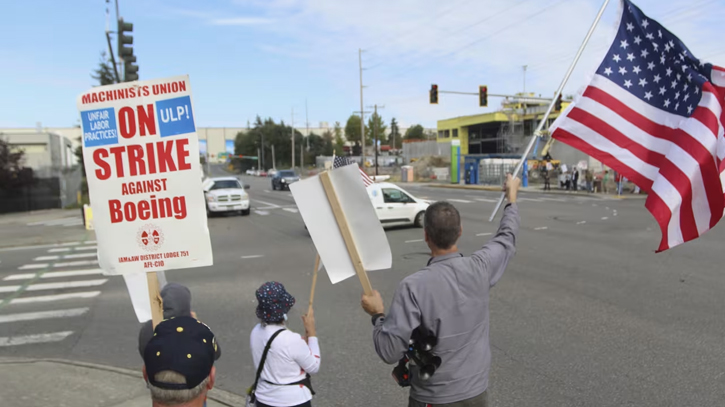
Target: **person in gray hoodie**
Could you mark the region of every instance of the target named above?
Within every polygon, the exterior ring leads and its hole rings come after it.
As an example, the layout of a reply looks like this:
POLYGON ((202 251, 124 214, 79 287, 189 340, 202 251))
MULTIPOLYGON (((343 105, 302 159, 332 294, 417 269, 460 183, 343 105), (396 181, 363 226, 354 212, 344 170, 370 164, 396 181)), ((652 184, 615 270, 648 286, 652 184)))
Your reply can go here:
MULTIPOLYGON (((197 318, 191 309, 191 295, 190 291, 186 286, 176 283, 167 283, 160 292, 163 302, 163 316, 164 320, 174 317, 187 316, 197 318)), ((153 322, 150 320, 142 324, 139 334, 138 343, 138 351, 143 359, 145 348, 153 336, 153 322)), ((215 350, 215 360, 218 360, 221 355, 221 349, 217 339, 215 350)))

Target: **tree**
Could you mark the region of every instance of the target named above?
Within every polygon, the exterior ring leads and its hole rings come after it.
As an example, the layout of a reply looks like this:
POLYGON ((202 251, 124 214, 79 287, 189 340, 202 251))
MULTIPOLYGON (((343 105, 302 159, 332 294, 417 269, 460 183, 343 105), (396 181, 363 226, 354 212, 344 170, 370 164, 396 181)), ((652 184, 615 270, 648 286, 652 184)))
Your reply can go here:
POLYGON ((353 114, 348 118, 345 129, 345 136, 348 141, 356 143, 361 143, 361 117, 353 114))
POLYGON ((92 78, 98 81, 100 86, 108 85, 116 83, 115 79, 114 70, 110 60, 106 56, 105 52, 101 52, 101 57, 99 63, 99 67, 95 70, 93 72, 92 78))
POLYGON ((340 156, 344 156, 344 142, 342 130, 340 122, 335 122, 334 131, 334 151, 335 155, 340 156))
POLYGON ((406 140, 424 140, 427 138, 424 129, 422 125, 418 124, 410 127, 406 131, 404 138, 406 140))
POLYGON ((77 161, 79 164, 84 178, 86 177, 86 173, 84 163, 83 151, 82 147, 83 141, 81 136, 77 140, 79 144, 78 145, 74 151, 74 155, 76 156, 77 161))
MULTIPOLYGON (((274 166, 283 167, 289 167, 291 164, 291 139, 292 129, 283 122, 275 123, 273 119, 269 118, 263 121, 258 115, 255 121, 253 128, 246 132, 239 132, 235 139, 235 155, 253 156, 257 156, 258 150, 263 148, 265 160, 262 164, 259 156, 257 161, 246 159, 242 159, 241 164, 241 169, 244 170, 254 167, 264 167, 265 170, 274 166), (272 163, 272 146, 274 146, 276 163, 272 163), (262 148, 262 140, 264 140, 264 145, 262 148)), ((296 164, 299 164, 299 146, 303 145, 303 135, 295 130, 295 150, 296 164)))
POLYGON ((390 146, 394 149, 400 149, 402 146, 402 138, 400 134, 398 124, 395 118, 392 118, 390 125, 390 146))
POLYGON ((385 133, 387 127, 384 122, 380 115, 374 113, 369 118, 366 130, 366 139, 368 144, 372 145, 375 140, 376 135, 381 144, 387 140, 385 133))
POLYGON ((0 137, 0 190, 10 191, 15 190, 21 187, 33 184, 33 173, 32 169, 22 166, 22 160, 25 153, 21 150, 13 149, 11 145, 0 137))

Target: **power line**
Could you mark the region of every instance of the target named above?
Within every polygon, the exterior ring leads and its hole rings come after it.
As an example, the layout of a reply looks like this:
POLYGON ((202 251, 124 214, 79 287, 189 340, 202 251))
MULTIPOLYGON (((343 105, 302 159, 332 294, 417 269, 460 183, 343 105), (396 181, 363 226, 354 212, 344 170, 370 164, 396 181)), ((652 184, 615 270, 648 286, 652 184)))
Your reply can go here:
MULTIPOLYGON (((438 60, 442 58, 450 57, 456 54, 485 40, 490 39, 515 26, 525 22, 549 10, 558 6, 567 0, 560 0, 552 4, 551 4, 529 15, 525 18, 509 25, 492 33, 477 39, 451 52, 431 58, 427 62, 434 60, 438 60)), ((382 78, 389 80, 409 73, 423 66, 419 64, 408 70, 400 72, 389 77, 382 78)))

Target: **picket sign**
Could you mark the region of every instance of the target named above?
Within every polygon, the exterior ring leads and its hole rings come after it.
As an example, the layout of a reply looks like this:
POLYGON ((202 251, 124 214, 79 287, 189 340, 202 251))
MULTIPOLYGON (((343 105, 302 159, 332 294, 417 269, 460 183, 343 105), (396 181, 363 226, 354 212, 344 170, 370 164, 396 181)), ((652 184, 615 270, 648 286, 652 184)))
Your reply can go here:
POLYGON ((352 261, 355 270, 362 285, 365 295, 371 295, 373 290, 359 254, 357 247, 351 233, 346 216, 343 212, 334 187, 331 182, 329 172, 322 172, 319 176, 324 190, 332 209, 334 216, 343 238, 348 252, 352 261))
POLYGON ((311 311, 312 311, 316 286, 319 268, 320 268, 320 256, 317 252, 315 260, 315 264, 313 273, 313 277, 310 296, 308 311, 308 316, 311 311))
POLYGON ((148 292, 151 306, 152 324, 154 329, 163 319, 163 301, 160 292, 160 286, 157 272, 148 272, 146 275, 148 283, 148 292))

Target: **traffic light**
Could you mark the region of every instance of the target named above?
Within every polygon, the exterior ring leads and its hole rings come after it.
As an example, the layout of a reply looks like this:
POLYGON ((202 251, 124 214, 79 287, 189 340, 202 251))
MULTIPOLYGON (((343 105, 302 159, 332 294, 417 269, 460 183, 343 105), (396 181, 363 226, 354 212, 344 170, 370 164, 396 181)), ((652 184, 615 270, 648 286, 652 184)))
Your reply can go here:
POLYGON ((562 108, 562 96, 560 93, 556 101, 555 106, 554 108, 555 112, 560 112, 562 108))
POLYGON ((482 107, 487 107, 488 103, 488 93, 487 86, 479 86, 479 106, 482 107))
POLYGON ((138 73, 139 67, 135 65, 136 57, 133 52, 133 37, 125 34, 133 31, 133 23, 124 22, 121 17, 118 21, 117 38, 118 36, 118 52, 119 56, 124 62, 124 76, 123 81, 128 82, 138 80, 138 73))
POLYGON ((436 84, 432 84, 429 93, 429 100, 430 104, 438 104, 438 87, 436 84))

